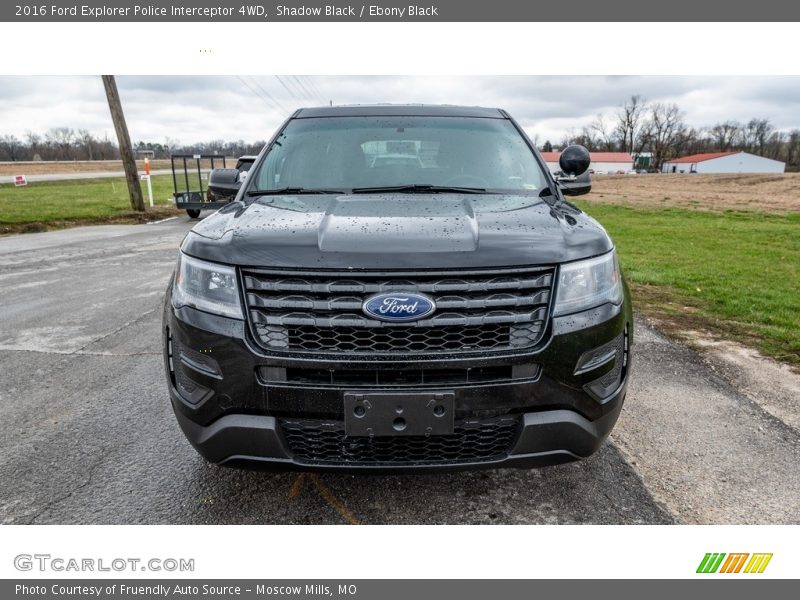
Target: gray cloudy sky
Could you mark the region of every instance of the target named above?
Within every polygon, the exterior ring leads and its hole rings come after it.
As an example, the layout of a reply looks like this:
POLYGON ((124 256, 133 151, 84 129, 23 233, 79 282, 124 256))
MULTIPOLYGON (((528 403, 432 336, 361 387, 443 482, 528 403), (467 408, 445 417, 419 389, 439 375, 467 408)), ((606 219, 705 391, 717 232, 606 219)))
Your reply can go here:
MULTIPOLYGON (((168 138, 186 143, 216 139, 255 141, 266 138, 294 108, 332 101, 336 104, 391 102, 416 102, 496 106, 507 109, 531 134, 557 142, 568 128, 580 128, 601 112, 611 115, 617 106, 632 94, 639 94, 652 101, 676 102, 681 106, 690 125, 701 127, 728 119, 747 120, 752 117, 769 118, 778 129, 800 128, 800 77, 786 77, 543 76, 495 77, 299 76, 240 76, 119 76, 118 83, 132 139, 163 142, 168 138)), ((43 133, 50 128, 65 126, 114 137, 100 77, 32 76, 28 77, 0 77, 0 134, 14 134, 21 138, 28 131, 43 133)))

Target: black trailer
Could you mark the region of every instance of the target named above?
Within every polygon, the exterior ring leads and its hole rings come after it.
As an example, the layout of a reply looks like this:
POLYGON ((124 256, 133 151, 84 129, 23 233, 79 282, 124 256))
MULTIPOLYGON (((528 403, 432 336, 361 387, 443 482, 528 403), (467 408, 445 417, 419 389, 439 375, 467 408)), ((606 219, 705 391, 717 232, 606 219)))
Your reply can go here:
POLYGON ((197 218, 202 210, 217 210, 232 200, 229 196, 221 196, 209 192, 208 186, 204 184, 204 175, 210 183, 211 172, 217 169, 226 169, 226 157, 216 155, 185 154, 175 154, 170 157, 172 170, 174 189, 173 195, 176 207, 181 210, 185 210, 191 218, 197 218))

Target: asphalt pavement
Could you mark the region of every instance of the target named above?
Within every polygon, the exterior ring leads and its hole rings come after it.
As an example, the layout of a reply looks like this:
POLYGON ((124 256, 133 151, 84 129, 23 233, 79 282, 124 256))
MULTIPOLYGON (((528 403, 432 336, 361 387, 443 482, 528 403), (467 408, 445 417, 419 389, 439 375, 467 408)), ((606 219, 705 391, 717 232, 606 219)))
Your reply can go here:
POLYGON ((198 523, 394 523, 417 524, 440 523, 800 523, 800 437, 796 424, 797 399, 790 390, 776 411, 774 394, 761 383, 728 376, 713 358, 676 344, 638 317, 632 381, 623 414, 609 442, 597 454, 582 462, 530 471, 508 469, 448 474, 400 475, 275 474, 231 469, 205 464, 182 436, 169 406, 160 350, 160 311, 179 242, 194 222, 182 217, 155 224, 81 228, 0 238, 0 523, 198 523))

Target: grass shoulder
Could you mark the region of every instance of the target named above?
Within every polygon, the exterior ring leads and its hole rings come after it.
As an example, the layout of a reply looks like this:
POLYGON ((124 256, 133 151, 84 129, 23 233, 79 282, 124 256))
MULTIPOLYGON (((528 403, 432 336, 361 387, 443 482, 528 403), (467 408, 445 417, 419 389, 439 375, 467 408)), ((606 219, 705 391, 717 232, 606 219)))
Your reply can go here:
POLYGON ((172 203, 172 176, 153 176, 154 207, 147 206, 145 214, 131 211, 125 178, 103 178, 31 183, 27 186, 17 188, 12 184, 0 184, 0 234, 34 232, 80 225, 116 223, 131 223, 146 222, 180 214, 172 203))
POLYGON ((767 355, 794 365, 800 365, 800 235, 800 213, 770 214, 752 212, 691 210, 682 208, 645 208, 585 201, 579 205, 604 225, 615 241, 625 273, 631 283, 636 309, 673 325, 675 329, 702 328, 754 345, 767 355))

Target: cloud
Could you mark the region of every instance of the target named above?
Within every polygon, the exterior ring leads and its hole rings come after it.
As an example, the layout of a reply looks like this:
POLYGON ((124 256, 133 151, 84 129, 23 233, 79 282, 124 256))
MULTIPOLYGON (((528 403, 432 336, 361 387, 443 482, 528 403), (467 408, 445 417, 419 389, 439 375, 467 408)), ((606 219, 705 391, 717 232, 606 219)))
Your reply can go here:
MULTIPOLYGON (((322 104, 358 104, 384 102, 484 105, 506 108, 530 134, 557 142, 568 129, 578 129, 602 113, 611 116, 623 101, 636 93, 651 101, 676 102, 682 107, 689 124, 699 128, 729 119, 746 121, 753 117, 767 118, 780 129, 800 128, 800 77, 529 76, 421 77, 371 76, 207 76, 121 76, 117 79, 132 139, 162 142, 168 138, 186 143, 215 139, 255 141, 267 139, 286 117, 297 107, 322 104)), ((42 132, 57 126, 86 129, 101 137, 115 137, 100 77, 0 77, 0 134, 12 134, 22 137, 27 131, 42 132)))

